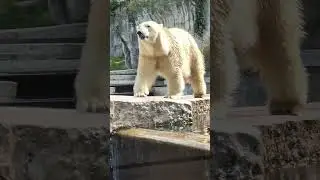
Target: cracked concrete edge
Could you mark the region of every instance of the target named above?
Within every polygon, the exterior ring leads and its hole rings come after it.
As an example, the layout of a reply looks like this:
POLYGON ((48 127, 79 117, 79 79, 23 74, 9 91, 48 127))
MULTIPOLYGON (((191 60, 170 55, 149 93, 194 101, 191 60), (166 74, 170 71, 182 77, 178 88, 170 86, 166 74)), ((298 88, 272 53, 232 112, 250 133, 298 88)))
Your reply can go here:
MULTIPOLYGON (((112 146, 111 149, 114 153, 114 159, 117 159, 116 167, 122 166, 126 166, 134 164, 157 163, 153 166, 146 167, 150 170, 155 170, 159 167, 156 164, 160 162, 167 162, 170 166, 174 166, 179 169, 179 167, 184 163, 189 163, 192 161, 202 162, 208 166, 210 158, 210 149, 209 136, 195 133, 185 132, 162 131, 139 128, 131 128, 117 131, 111 138, 111 142, 112 146), (180 161, 180 163, 175 164, 170 164, 170 161, 180 161)), ((205 168, 201 168, 196 171, 209 172, 209 169, 205 168)), ((186 173, 180 172, 175 172, 179 176, 186 173)), ((167 169, 169 170, 162 169, 168 171, 174 172, 174 170, 167 169)))
MULTIPOLYGON (((54 171, 58 172, 61 170, 61 179, 64 179, 70 176, 78 177, 80 175, 86 175, 90 169, 89 164, 93 166, 98 163, 99 168, 108 169, 108 161, 99 163, 101 159, 108 160, 106 153, 108 149, 109 130, 104 127, 98 127, 94 128, 90 127, 86 129, 80 128, 68 128, 44 127, 32 125, 28 125, 0 124, 0 177, 11 179, 24 179, 21 174, 25 174, 25 179, 35 175, 44 175, 46 176, 54 171), (63 163, 68 167, 76 166, 77 170, 73 172, 66 173, 67 169, 64 170, 59 169, 55 170, 50 168, 51 166, 59 166, 59 163, 63 163), (92 149, 98 150, 100 152, 92 153, 92 149), (73 147, 83 147, 77 150, 73 147), (72 146, 72 144, 77 144, 78 146, 72 146), (41 174, 38 173, 40 167, 41 174), (28 167, 27 171, 24 169, 28 167)), ((99 170, 100 175, 95 176, 103 179, 109 176, 107 172, 103 172, 99 170)))
POLYGON ((261 133, 257 128, 253 127, 248 123, 244 122, 239 123, 234 121, 224 120, 226 121, 220 120, 222 121, 215 121, 214 125, 211 125, 210 139, 210 143, 212 156, 212 166, 211 175, 213 179, 222 179, 227 178, 233 179, 233 178, 237 179, 241 176, 245 179, 252 179, 259 178, 264 172, 262 148, 262 144, 261 133))
POLYGON ((302 117, 285 117, 276 116, 260 117, 260 120, 253 121, 252 118, 239 118, 231 120, 221 121, 216 121, 211 127, 211 150, 213 155, 212 174, 213 178, 236 178, 240 176, 247 178, 260 178, 263 174, 277 171, 284 168, 293 168, 299 166, 310 166, 320 162, 320 146, 314 140, 320 138, 320 121, 309 115, 302 117), (270 121, 265 120, 270 119, 270 121))
POLYGON ((209 115, 210 107, 210 96, 208 95, 204 98, 198 99, 194 99, 193 96, 184 96, 180 99, 174 100, 165 98, 162 96, 150 96, 142 98, 139 98, 131 96, 127 96, 111 95, 110 98, 111 130, 113 131, 119 128, 128 127, 135 127, 155 129, 170 129, 178 131, 197 131, 202 132, 206 129, 208 122, 204 122, 209 115), (201 108, 194 108, 200 104, 201 108), (200 101, 204 103, 196 103, 200 101), (202 108, 206 106, 206 108, 202 108))
POLYGON ((149 129, 137 128, 129 128, 131 129, 119 130, 119 131, 115 133, 115 135, 130 138, 139 139, 158 142, 162 143, 173 144, 181 146, 185 146, 191 148, 201 149, 209 152, 210 148, 210 147, 209 143, 210 139, 208 135, 203 135, 195 133, 185 132, 177 132, 161 131, 149 129))
POLYGON ((96 128, 104 128, 109 129, 109 115, 101 113, 80 113, 75 110, 65 109, 42 108, 20 107, 0 107, 0 124, 6 124, 10 126, 15 126, 20 125, 40 127, 47 128, 55 128, 64 129, 75 128, 79 129, 96 128))

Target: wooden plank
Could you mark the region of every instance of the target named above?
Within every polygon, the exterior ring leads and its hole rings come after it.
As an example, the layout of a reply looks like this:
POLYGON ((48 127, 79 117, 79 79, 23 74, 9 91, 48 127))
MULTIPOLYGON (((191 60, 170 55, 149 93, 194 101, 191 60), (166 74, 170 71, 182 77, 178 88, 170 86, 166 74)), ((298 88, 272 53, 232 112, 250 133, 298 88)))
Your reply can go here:
POLYGON ((47 72, 68 71, 73 71, 77 70, 79 65, 80 61, 79 59, 63 60, 58 60, 55 59, 51 60, 37 60, 17 61, 0 61, 0 76, 3 76, 7 74, 22 73, 43 72, 47 72))
POLYGON ((0 108, 1 106, 14 107, 32 107, 51 108, 55 108, 70 109, 74 109, 74 102, 75 102, 73 98, 51 98, 47 99, 14 99, 6 101, 1 101, 0 104, 0 108))
POLYGON ((320 66, 320 49, 310 49, 306 50, 302 50, 301 53, 301 57, 303 60, 304 65, 307 67, 311 67, 320 66))
POLYGON ((65 42, 74 41, 77 39, 83 42, 86 36, 86 28, 87 24, 85 23, 79 23, 75 24, 69 24, 65 25, 51 26, 31 28, 16 29, 2 30, 0 32, 0 44, 7 43, 22 43, 55 42, 65 42))
POLYGON ((48 59, 80 59, 83 44, 81 43, 50 43, 48 44, 0 44, 0 60, 27 60, 48 59))
MULTIPOLYGON (((111 87, 118 86, 133 86, 135 82, 135 80, 133 79, 131 80, 121 80, 123 81, 115 80, 110 80, 110 85, 111 87)), ((166 86, 166 85, 165 81, 156 81, 154 85, 154 86, 158 86, 163 87, 161 86, 166 86)))

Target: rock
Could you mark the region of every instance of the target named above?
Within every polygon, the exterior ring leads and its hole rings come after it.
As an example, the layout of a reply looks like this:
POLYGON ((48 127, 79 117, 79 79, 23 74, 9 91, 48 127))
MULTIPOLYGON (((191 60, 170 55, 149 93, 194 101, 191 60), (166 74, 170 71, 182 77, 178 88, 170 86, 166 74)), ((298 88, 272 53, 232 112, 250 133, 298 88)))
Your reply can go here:
POLYGON ((213 156, 212 167, 212 179, 257 179, 263 176, 267 179, 274 180, 280 179, 281 174, 291 174, 290 177, 295 176, 300 176, 304 180, 314 180, 309 177, 317 175, 315 170, 316 164, 320 162, 320 148, 319 143, 320 133, 320 118, 318 112, 320 104, 309 104, 304 116, 269 116, 266 107, 238 108, 233 110, 229 115, 228 119, 223 121, 211 121, 211 144, 213 156), (314 172, 305 176, 301 176, 303 173, 314 172))
POLYGON ((93 180, 105 180, 109 178, 109 159, 108 155, 109 145, 109 125, 107 122, 107 115, 99 114, 87 114, 77 113, 72 110, 64 110, 33 108, 28 108, 0 107, 0 115, 0 176, 5 179, 22 180, 93 180))
POLYGON ((138 129, 134 128, 132 129, 120 130, 113 135, 111 139, 113 146, 113 151, 114 162, 113 160, 114 174, 118 180, 151 180, 175 179, 188 180, 207 180, 209 176, 209 168, 208 163, 210 149, 209 142, 209 136, 192 133, 183 133, 160 131, 144 129, 138 129))
POLYGON ((0 81, 0 102, 9 102, 13 101, 16 97, 17 89, 17 84, 16 82, 8 81, 0 81))
POLYGON ((168 99, 160 96, 150 96, 142 98, 139 98, 131 96, 123 96, 111 95, 110 98, 111 128, 113 130, 124 127, 137 127, 153 129, 167 129, 178 131, 188 131, 205 133, 209 124, 210 97, 209 95, 204 98, 195 99, 191 96, 183 96, 183 98, 179 100, 168 99))

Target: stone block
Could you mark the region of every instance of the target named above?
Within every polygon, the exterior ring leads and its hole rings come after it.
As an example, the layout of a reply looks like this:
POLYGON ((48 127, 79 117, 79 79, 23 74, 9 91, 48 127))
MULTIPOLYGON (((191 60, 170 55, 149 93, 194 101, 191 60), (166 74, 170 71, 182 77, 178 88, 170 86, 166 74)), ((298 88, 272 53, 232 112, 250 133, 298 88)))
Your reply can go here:
POLYGON ((17 84, 16 82, 8 81, 0 81, 0 102, 11 102, 16 98, 17 90, 17 84))
POLYGON ((0 107, 0 179, 11 180, 105 180, 109 178, 109 131, 108 116, 103 114, 76 113, 72 110, 47 109, 41 108, 26 108, 0 107))
MULTIPOLYGON (((211 121, 211 144, 213 156, 212 165, 212 179, 256 179, 261 178, 273 180, 280 180, 282 175, 291 172, 295 172, 297 177, 306 172, 311 172, 320 161, 320 147, 319 143, 320 137, 320 117, 319 112, 320 104, 317 103, 308 105, 306 110, 302 116, 269 116, 266 107, 237 108, 230 112, 228 119, 224 121, 211 121)), ((300 180, 314 180, 314 179, 301 176, 300 180)), ((315 173, 309 175, 314 177, 315 173)))
POLYGON ((192 133, 184 133, 160 131, 136 128, 120 130, 112 136, 113 161, 113 175, 117 177, 118 180, 151 180, 175 179, 192 180, 207 180, 209 176, 209 168, 208 164, 210 148, 209 143, 209 136, 192 133))
POLYGON ((161 96, 153 96, 141 97, 110 95, 111 130, 113 130, 124 127, 136 127, 152 129, 161 129, 180 131, 189 131, 201 133, 206 133, 209 126, 210 106, 210 94, 203 98, 193 98, 193 96, 184 96, 178 100, 168 99, 161 96))

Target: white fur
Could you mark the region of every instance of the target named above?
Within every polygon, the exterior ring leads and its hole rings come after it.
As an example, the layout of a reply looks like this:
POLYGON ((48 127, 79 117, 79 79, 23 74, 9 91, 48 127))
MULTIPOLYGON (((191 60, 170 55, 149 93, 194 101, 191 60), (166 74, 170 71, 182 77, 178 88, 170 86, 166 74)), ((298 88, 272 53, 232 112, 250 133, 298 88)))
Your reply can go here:
POLYGON ((212 125, 215 119, 220 119, 225 115, 226 107, 232 105, 231 96, 239 81, 238 65, 243 68, 246 65, 252 66, 258 70, 268 93, 268 99, 269 111, 271 114, 298 115, 307 100, 308 80, 300 55, 300 44, 301 38, 304 34, 301 28, 303 21, 301 17, 300 4, 299 0, 281 0, 277 1, 269 0, 235 0, 231 1, 225 0, 213 0, 212 18, 216 18, 211 25, 214 40, 211 59, 210 66, 214 77, 211 81, 214 90, 211 96, 213 103, 212 125))
POLYGON ((159 24, 153 21, 149 21, 141 23, 137 27, 137 33, 142 33, 145 38, 141 39, 138 34, 139 42, 139 60, 136 79, 134 87, 134 92, 135 96, 144 96, 148 95, 151 87, 157 75, 164 77, 168 82, 168 93, 167 97, 174 98, 179 97, 183 94, 183 90, 185 86, 185 80, 190 79, 196 97, 197 96, 202 96, 206 91, 206 86, 204 80, 204 62, 202 54, 199 49, 197 44, 192 36, 187 32, 178 28, 173 28, 165 29, 162 24, 159 24))

